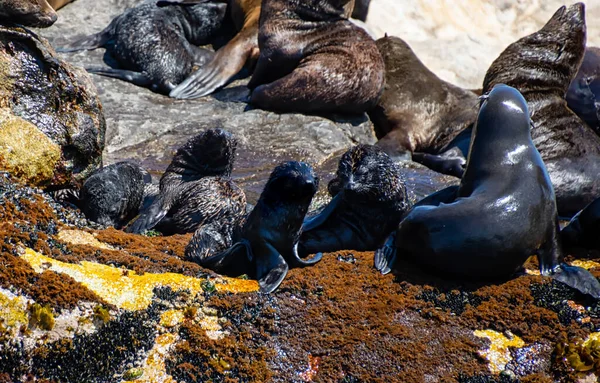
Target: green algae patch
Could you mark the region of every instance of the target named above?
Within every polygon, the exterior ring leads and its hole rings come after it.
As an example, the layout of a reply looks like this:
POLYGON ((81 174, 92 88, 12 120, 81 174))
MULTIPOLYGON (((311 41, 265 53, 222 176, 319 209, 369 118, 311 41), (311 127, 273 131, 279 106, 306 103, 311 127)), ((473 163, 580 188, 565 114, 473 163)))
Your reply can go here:
POLYGON ((56 167, 61 157, 61 148, 40 131, 31 123, 19 117, 12 115, 8 109, 0 109, 0 169, 8 171, 18 179, 30 185, 42 186, 48 183, 53 179, 56 167))

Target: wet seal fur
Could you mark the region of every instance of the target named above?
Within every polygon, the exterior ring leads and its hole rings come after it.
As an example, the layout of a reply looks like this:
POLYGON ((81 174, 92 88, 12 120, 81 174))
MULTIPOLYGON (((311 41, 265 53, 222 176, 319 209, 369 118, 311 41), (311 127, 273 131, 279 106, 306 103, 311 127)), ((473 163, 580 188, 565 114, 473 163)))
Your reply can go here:
POLYGON ((389 235, 396 229, 408 207, 407 194, 399 166, 379 148, 371 145, 358 145, 344 153, 340 160, 335 178, 328 184, 328 189, 333 198, 320 213, 305 220, 299 246, 299 253, 301 257, 319 252, 325 253, 340 250, 372 251, 381 247, 389 235))
POLYGON ((58 17, 55 11, 46 0, 0 0, 0 23, 4 25, 20 25, 28 27, 37 27, 42 28, 49 27, 55 23, 58 17))
POLYGON ((524 262, 533 254, 537 254, 542 275, 549 276, 595 298, 600 298, 600 283, 587 270, 559 263, 562 258, 557 209, 552 184, 541 157, 533 143, 530 132, 531 122, 526 101, 516 89, 499 83, 484 97, 473 132, 466 170, 459 186, 448 187, 421 200, 402 221, 395 233, 382 249, 376 252, 375 267, 384 273, 389 272, 397 256, 408 256, 429 268, 433 268, 445 273, 477 279, 487 279, 508 277, 520 270, 524 262))
POLYGON ((384 92, 376 107, 368 113, 375 127, 375 132, 380 141, 376 143, 394 158, 411 158, 441 173, 462 176, 465 158, 461 151, 448 146, 460 133, 472 125, 476 119, 478 102, 476 94, 471 91, 458 87, 440 79, 423 64, 405 41, 397 37, 385 37, 375 41, 384 61, 386 73, 386 83, 384 92))
POLYGON ((262 4, 258 42, 260 53, 256 67, 248 86, 252 91, 249 103, 263 109, 287 112, 314 113, 363 113, 374 107, 382 93, 385 80, 383 60, 372 38, 363 30, 345 18, 349 0, 306 0, 301 2, 294 0, 263 0, 262 4))
POLYGON ((221 26, 226 10, 226 4, 208 2, 196 5, 183 6, 175 5, 160 7, 156 6, 156 1, 148 0, 128 10, 112 20, 110 24, 99 33, 85 37, 57 50, 61 52, 69 52, 94 49, 104 46, 114 57, 123 69, 116 69, 105 67, 87 67, 88 72, 117 78, 167 94, 186 78, 197 67, 205 64, 212 59, 214 52, 196 46, 208 43, 221 26))
POLYGON ((572 81, 565 97, 569 108, 574 112, 594 130, 598 134, 600 134, 600 48, 596 47, 587 47, 585 53, 584 58, 578 71, 576 76, 572 81))
POLYGON ((186 249, 186 257, 214 271, 232 276, 247 274, 259 281, 261 291, 269 293, 275 290, 286 276, 289 267, 301 267, 310 266, 320 261, 322 253, 307 261, 300 259, 298 252, 298 243, 304 219, 312 199, 318 188, 318 179, 309 164, 292 161, 278 165, 272 172, 256 205, 247 217, 233 225, 228 221, 225 227, 219 223, 202 227, 196 232, 186 249))
POLYGON ((232 170, 237 142, 230 133, 220 129, 210 129, 187 141, 183 146, 178 149, 172 161, 160 180, 159 194, 151 205, 142 211, 137 219, 126 230, 133 233, 142 233, 152 228, 166 234, 194 232, 199 226, 226 219, 231 216, 237 217, 245 214, 246 204, 245 194, 229 177, 232 170))
POLYGON ((572 216, 600 195, 600 138, 573 112, 568 108, 564 97, 570 84, 577 72, 584 55, 586 38, 585 9, 581 2, 567 8, 563 6, 552 17, 542 29, 519 40, 507 47, 493 63, 487 72, 483 84, 483 93, 489 92, 496 84, 503 83, 518 89, 527 101, 533 123, 532 138, 546 165, 556 193, 557 203, 560 215, 572 216))
POLYGON ((88 220, 107 226, 113 226, 118 229, 124 226, 138 214, 144 196, 146 184, 151 182, 151 176, 140 166, 126 162, 120 162, 102 168, 94 172, 84 182, 79 192, 79 200, 78 204, 88 220))

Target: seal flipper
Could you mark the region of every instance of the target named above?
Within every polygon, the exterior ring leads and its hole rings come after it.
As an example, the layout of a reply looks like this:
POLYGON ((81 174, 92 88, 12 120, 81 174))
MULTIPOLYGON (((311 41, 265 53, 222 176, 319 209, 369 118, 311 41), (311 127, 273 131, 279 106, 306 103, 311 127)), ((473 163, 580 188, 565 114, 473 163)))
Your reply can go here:
POLYGON ((305 232, 315 229, 322 225, 333 212, 341 202, 342 198, 343 191, 336 195, 322 211, 316 215, 309 218, 305 220, 301 229, 305 232))
POLYGON ((164 206, 164 200, 159 197, 149 206, 147 210, 141 213, 127 229, 127 232, 132 233, 141 234, 153 228, 164 218, 167 213, 169 209, 164 206))
POLYGON ((247 241, 243 240, 234 244, 228 249, 217 254, 208 257, 198 261, 200 265, 220 273, 235 274, 241 274, 245 271, 238 272, 237 270, 246 270, 250 263, 253 257, 252 250, 247 241), (235 265, 231 263, 235 261, 235 265))
POLYGON ((114 28, 115 23, 119 18, 117 17, 103 30, 95 34, 89 35, 75 41, 62 47, 56 48, 56 52, 62 53, 75 52, 85 50, 92 50, 104 46, 112 37, 112 32, 114 28))
POLYGON ((290 259, 286 259, 289 264, 294 267, 304 267, 311 266, 321 261, 323 255, 322 251, 317 253, 309 260, 305 260, 299 257, 298 250, 298 244, 297 242, 292 250, 292 256, 290 259))
POLYGON ((453 148, 448 151, 440 154, 433 154, 417 152, 413 153, 412 156, 413 160, 439 173, 451 175, 460 178, 462 177, 466 164, 466 160, 458 148, 453 148))
POLYGON ((85 68, 87 72, 114 78, 129 82, 135 85, 144 87, 148 87, 153 84, 151 79, 142 72, 137 72, 129 70, 111 68, 107 67, 95 66, 89 66, 85 68))
POLYGON ((384 275, 389 273, 394 264, 396 260, 397 249, 395 243, 396 238, 396 234, 392 233, 388 238, 383 246, 375 251, 374 263, 374 267, 384 275))
POLYGON ((264 242, 253 243, 253 248, 256 271, 256 278, 259 282, 260 290, 265 293, 271 293, 279 286, 287 274, 289 267, 284 258, 271 244, 264 242))
POLYGON ((551 276, 552 278, 565 284, 570 287, 575 289, 584 294, 589 295, 596 299, 600 299, 600 282, 587 270, 580 267, 572 266, 563 263, 559 265, 551 276))

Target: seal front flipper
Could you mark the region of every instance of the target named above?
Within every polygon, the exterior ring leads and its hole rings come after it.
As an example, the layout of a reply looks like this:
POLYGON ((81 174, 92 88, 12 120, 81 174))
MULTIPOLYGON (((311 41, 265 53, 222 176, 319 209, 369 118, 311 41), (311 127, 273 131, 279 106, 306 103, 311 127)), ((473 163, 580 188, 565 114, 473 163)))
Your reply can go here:
POLYGON ((304 267, 311 266, 321 261, 323 255, 322 251, 317 253, 311 259, 307 260, 302 259, 298 254, 298 243, 296 243, 293 248, 291 257, 287 257, 290 259, 286 259, 289 265, 293 267, 304 267))
POLYGON ((552 278, 565 284, 572 288, 573 288, 584 294, 589 295, 596 299, 600 299, 600 282, 588 271, 580 267, 572 266, 562 263, 556 269, 553 274, 550 275, 552 278))
POLYGON ((281 283, 287 274, 289 267, 284 258, 271 244, 263 242, 254 242, 252 251, 254 256, 256 274, 256 278, 259 282, 260 290, 265 293, 270 293, 276 289, 281 283))
POLYGON ((395 243, 396 238, 396 234, 394 233, 390 235, 383 246, 375 251, 374 263, 374 267, 384 275, 389 273, 394 264, 396 260, 397 249, 395 243))
POLYGON ((302 228, 303 232, 306 232, 317 228, 322 225, 338 206, 342 199, 342 191, 336 195, 322 211, 316 215, 309 218, 304 221, 302 228))
POLYGON ((439 173, 451 175, 460 178, 462 177, 466 164, 466 160, 463 155, 458 153, 461 151, 457 148, 454 148, 449 151, 441 154, 433 154, 417 152, 413 153, 412 157, 414 161, 422 164, 439 173))
POLYGON ((152 83, 151 79, 141 72, 137 72, 129 70, 119 69, 97 66, 89 66, 85 68, 87 72, 91 73, 105 76, 115 78, 132 83, 135 85, 147 87, 153 84, 152 83))
POLYGON ((224 272, 228 274, 244 274, 253 257, 251 249, 248 242, 243 240, 234 244, 228 249, 219 253, 197 261, 202 266, 217 272, 224 272))
POLYGON ((169 210, 164 206, 164 200, 159 197, 154 202, 146 211, 142 212, 134 222, 127 228, 126 232, 132 233, 141 234, 151 229, 157 225, 165 216, 169 210))

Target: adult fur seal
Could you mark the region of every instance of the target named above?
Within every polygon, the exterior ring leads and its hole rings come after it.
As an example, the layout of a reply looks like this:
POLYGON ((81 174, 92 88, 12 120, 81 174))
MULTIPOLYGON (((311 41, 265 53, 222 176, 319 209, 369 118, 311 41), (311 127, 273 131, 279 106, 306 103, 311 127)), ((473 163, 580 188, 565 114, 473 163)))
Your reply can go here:
POLYGON ((393 238, 383 249, 376 252, 375 265, 381 271, 388 272, 393 265, 396 252, 402 256, 409 256, 430 268, 434 268, 446 273, 481 279, 507 277, 518 271, 529 256, 537 254, 542 275, 550 276, 587 294, 600 298, 600 284, 587 270, 558 263, 562 259, 557 211, 552 184, 540 155, 533 144, 530 132, 531 122, 526 101, 516 89, 499 83, 483 100, 473 132, 466 169, 460 185, 441 190, 421 200, 401 222, 393 238))
POLYGON ((465 159, 461 151, 448 146, 459 134, 474 123, 477 113, 477 96, 472 92, 453 85, 440 79, 421 62, 406 42, 396 37, 385 37, 377 40, 376 44, 384 60, 386 72, 386 83, 384 92, 377 106, 368 113, 374 124, 376 134, 379 139, 377 145, 381 147, 394 158, 411 158, 411 152, 414 160, 440 172, 457 176, 462 176, 465 159))
POLYGON ((575 75, 584 56, 586 37, 586 30, 583 3, 578 3, 567 8, 563 6, 552 17, 542 29, 521 39, 507 47, 493 63, 486 74, 483 85, 483 92, 489 92, 495 84, 503 83, 514 87, 521 92, 527 101, 533 122, 532 138, 546 165, 556 193, 559 215, 572 216, 600 195, 600 137, 569 109, 564 97, 571 82, 575 75))
POLYGON ((358 145, 348 151, 341 157, 335 178, 328 184, 328 189, 333 198, 319 214, 305 220, 299 246, 300 257, 319 252, 328 252, 343 250, 373 251, 381 247, 387 238, 398 225, 408 206, 406 191, 399 166, 386 154, 380 149, 371 145, 358 145))
POLYGON ((352 113, 362 113, 375 106, 383 90, 384 82, 384 65, 380 54, 369 34, 346 19, 348 0, 307 0, 303 1, 289 0, 262 0, 258 41, 260 53, 252 78, 248 85, 252 91, 249 103, 264 109, 288 112, 313 113, 333 112, 352 113))
POLYGON ((220 220, 232 215, 237 216, 245 214, 246 204, 245 194, 229 177, 232 169, 237 143, 231 134, 221 129, 210 129, 192 138, 177 151, 172 161, 160 180, 159 195, 149 207, 141 212, 140 216, 128 227, 128 232, 139 233, 155 228, 165 234, 194 232, 198 226, 220 220))
POLYGON ((0 23, 9 25, 16 24, 31 27, 35 27, 44 28, 52 25, 56 22, 58 15, 46 0, 0 0, 0 23))
POLYGON ((195 46, 206 44, 220 27, 225 15, 226 5, 222 3, 205 2, 201 4, 185 6, 174 5, 157 8, 155 0, 147 0, 116 17, 105 29, 99 33, 83 38, 57 50, 61 52, 68 52, 106 47, 123 69, 116 69, 105 67, 86 67, 89 72, 117 78, 167 94, 190 74, 195 67, 204 65, 212 58, 213 52, 195 46))
POLYGON ((569 108, 574 112, 594 130, 598 134, 600 134, 600 48, 596 47, 587 47, 585 53, 584 58, 575 78, 572 81, 565 97, 569 108))
POLYGON ((301 267, 313 265, 321 259, 322 253, 307 262, 299 258, 297 251, 303 220, 312 199, 318 188, 318 179, 309 165, 301 162, 288 162, 279 165, 273 171, 256 205, 246 219, 233 224, 229 221, 203 226, 194 235, 186 250, 186 257, 197 262, 201 265, 223 274, 234 276, 248 274, 259 281, 261 291, 269 293, 275 290, 286 276, 289 267, 301 267))
POLYGON ((120 162, 102 168, 94 172, 87 178, 79 192, 79 205, 86 217, 90 220, 106 226, 113 226, 119 230, 138 214, 143 199, 146 183, 151 183, 151 176, 143 169, 137 165, 126 162, 120 162))

